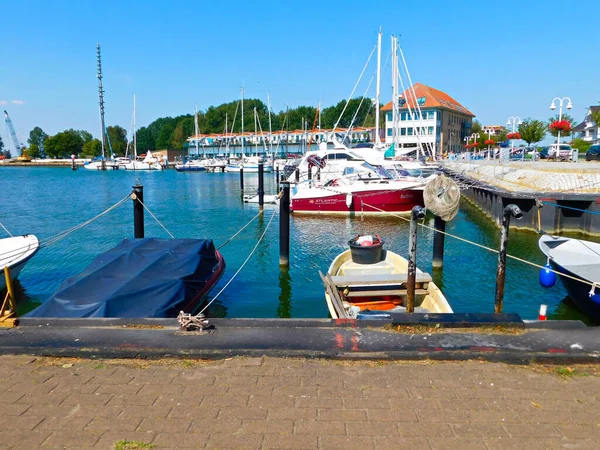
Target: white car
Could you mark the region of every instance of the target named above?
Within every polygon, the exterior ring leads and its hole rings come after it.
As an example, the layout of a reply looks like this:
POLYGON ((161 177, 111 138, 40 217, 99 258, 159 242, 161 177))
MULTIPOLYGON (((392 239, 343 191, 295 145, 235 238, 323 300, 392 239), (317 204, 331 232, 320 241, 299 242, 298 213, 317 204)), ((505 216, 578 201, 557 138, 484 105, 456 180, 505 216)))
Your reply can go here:
POLYGON ((567 144, 552 144, 549 148, 547 157, 550 159, 571 160, 572 156, 573 150, 571 146, 567 144))

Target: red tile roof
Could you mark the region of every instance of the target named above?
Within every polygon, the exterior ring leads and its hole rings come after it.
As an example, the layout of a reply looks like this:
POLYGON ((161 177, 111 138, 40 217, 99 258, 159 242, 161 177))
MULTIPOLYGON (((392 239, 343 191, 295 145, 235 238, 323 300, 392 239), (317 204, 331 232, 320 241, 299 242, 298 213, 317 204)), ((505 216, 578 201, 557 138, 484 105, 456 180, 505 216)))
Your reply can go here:
MULTIPOLYGON (((402 98, 406 99, 406 104, 399 109, 402 110, 407 110, 409 105, 411 109, 415 109, 417 103, 416 98, 425 97, 425 102, 419 106, 422 108, 444 108, 474 117, 476 116, 446 93, 431 87, 424 85, 420 83, 416 83, 413 87, 416 95, 413 95, 412 89, 408 88, 402 95, 402 98)), ((392 111, 392 103, 391 101, 382 108, 382 111, 392 111)))

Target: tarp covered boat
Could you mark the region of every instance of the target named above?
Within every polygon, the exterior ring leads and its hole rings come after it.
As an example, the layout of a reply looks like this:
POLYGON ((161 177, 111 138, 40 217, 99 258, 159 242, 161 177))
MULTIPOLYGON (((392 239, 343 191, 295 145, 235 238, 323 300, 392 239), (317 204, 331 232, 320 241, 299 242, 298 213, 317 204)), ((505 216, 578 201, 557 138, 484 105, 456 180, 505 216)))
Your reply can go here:
POLYGON ((148 318, 175 317, 180 311, 195 312, 203 298, 219 280, 225 268, 225 261, 210 239, 166 239, 148 238, 143 239, 125 239, 116 247, 100 255, 81 273, 64 281, 55 293, 41 306, 26 315, 30 317, 57 317, 72 318, 95 317, 123 317, 148 318))

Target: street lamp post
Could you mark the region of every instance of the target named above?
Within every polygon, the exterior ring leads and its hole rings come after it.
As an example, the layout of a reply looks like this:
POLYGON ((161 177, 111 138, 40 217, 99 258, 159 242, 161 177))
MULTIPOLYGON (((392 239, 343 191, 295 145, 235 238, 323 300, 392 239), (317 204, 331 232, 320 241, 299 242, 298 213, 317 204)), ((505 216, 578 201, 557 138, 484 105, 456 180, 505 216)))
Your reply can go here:
MULTIPOLYGON (((511 126, 512 123, 512 133, 515 133, 515 130, 516 126, 521 125, 522 121, 520 117, 516 116, 515 117, 511 116, 512 117, 509 117, 507 122, 507 126, 511 126)), ((514 139, 511 139, 511 153, 514 153, 514 139)))
MULTIPOLYGON (((558 99, 559 103, 559 121, 563 120, 562 119, 562 114, 563 102, 568 99, 568 103, 566 107, 569 111, 572 107, 571 99, 568 97, 558 98, 560 97, 555 97, 552 101, 550 108, 551 110, 555 110, 556 108, 556 102, 558 99)), ((559 128, 557 136, 557 145, 556 156, 559 157, 560 143, 561 132, 559 128)))
POLYGON ((473 138, 474 143, 478 142, 477 141, 480 137, 479 133, 472 133, 470 137, 472 140, 473 138))

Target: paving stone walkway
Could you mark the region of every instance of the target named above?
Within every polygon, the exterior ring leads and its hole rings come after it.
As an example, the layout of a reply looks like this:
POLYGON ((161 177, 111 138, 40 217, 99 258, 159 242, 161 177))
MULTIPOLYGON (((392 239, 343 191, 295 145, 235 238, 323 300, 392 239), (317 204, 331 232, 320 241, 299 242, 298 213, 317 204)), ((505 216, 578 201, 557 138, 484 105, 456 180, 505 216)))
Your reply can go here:
POLYGON ((179 449, 188 448, 226 449, 402 449, 598 449, 600 440, 600 366, 548 367, 528 367, 482 362, 364 362, 271 358, 236 358, 218 361, 99 361, 11 356, 0 356, 0 449, 69 448, 111 449, 127 440, 151 445, 131 448, 179 449))

